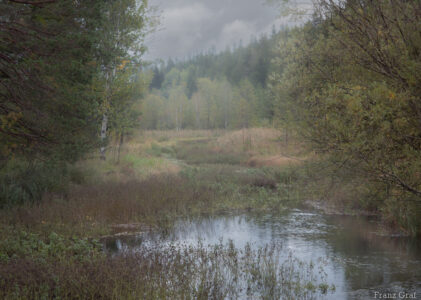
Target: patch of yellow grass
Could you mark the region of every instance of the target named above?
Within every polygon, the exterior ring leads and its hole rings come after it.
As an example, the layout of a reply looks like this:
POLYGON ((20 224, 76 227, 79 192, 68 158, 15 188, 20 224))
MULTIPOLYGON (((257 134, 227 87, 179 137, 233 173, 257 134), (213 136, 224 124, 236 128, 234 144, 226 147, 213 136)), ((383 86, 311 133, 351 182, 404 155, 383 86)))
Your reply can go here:
POLYGON ((196 130, 185 129, 183 130, 150 130, 142 132, 143 137, 151 139, 160 141, 174 139, 183 139, 202 138, 206 137, 207 138, 215 137, 220 135, 226 132, 226 130, 196 130))
MULTIPOLYGON (((308 153, 303 155, 304 149, 290 133, 286 140, 284 131, 272 128, 248 128, 250 129, 232 130, 166 130, 140 131, 131 136, 126 138, 120 150, 120 162, 117 164, 117 139, 112 143, 108 149, 106 162, 100 161, 98 157, 82 163, 83 169, 90 169, 91 173, 95 175, 93 181, 115 180, 124 182, 134 179, 143 179, 153 175, 166 174, 177 174, 181 169, 179 163, 171 158, 171 151, 179 142, 203 140, 209 151, 217 153, 228 153, 232 155, 245 156, 249 158, 247 165, 255 167, 277 166, 281 167, 295 165, 306 159, 308 153), (159 149, 165 149, 165 154, 159 149)), ((204 162, 207 157, 203 157, 204 162)))
POLYGON ((280 143, 279 142, 281 134, 278 130, 270 128, 251 128, 249 129, 245 129, 226 132, 225 134, 221 136, 216 139, 215 146, 234 152, 244 152, 242 151, 261 153, 261 154, 278 153, 279 151, 280 143))

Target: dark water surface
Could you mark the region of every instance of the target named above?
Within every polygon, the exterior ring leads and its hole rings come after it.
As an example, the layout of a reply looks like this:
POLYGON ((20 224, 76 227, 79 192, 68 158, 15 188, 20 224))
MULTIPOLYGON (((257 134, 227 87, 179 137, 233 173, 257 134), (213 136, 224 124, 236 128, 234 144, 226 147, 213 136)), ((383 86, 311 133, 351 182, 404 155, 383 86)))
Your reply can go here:
POLYGON ((336 290, 325 297, 329 299, 377 299, 381 298, 375 292, 397 296, 391 299, 409 299, 415 295, 416 299, 421 299, 421 242, 407 237, 393 236, 382 234, 381 225, 375 220, 370 219, 344 216, 329 216, 318 213, 299 210, 292 210, 282 215, 256 215, 248 214, 201 218, 196 220, 184 221, 179 221, 171 231, 164 234, 155 232, 143 233, 133 236, 117 237, 106 241, 106 247, 111 251, 119 251, 135 249, 141 245, 158 241, 164 245, 172 243, 187 245, 197 245, 199 240, 205 245, 224 243, 232 240, 236 247, 241 248, 249 244, 253 247, 263 247, 268 244, 279 243, 297 258, 305 262, 315 261, 322 257, 327 263, 324 269, 328 276, 327 283, 335 285, 336 290))

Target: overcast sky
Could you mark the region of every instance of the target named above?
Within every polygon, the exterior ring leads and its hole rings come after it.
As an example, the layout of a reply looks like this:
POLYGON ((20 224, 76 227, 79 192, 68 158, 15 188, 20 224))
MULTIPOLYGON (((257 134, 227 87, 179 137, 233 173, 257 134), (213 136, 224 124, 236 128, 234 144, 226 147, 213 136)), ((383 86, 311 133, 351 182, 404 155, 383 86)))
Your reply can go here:
POLYGON ((147 37, 146 44, 149 49, 145 57, 146 59, 184 58, 215 46, 217 51, 223 50, 227 47, 237 43, 241 40, 246 45, 252 36, 258 37, 262 33, 269 33, 274 25, 279 28, 281 24, 286 24, 290 20, 277 18, 279 14, 276 8, 266 5, 264 0, 150 0, 148 4, 158 7, 161 24, 158 31, 147 37))

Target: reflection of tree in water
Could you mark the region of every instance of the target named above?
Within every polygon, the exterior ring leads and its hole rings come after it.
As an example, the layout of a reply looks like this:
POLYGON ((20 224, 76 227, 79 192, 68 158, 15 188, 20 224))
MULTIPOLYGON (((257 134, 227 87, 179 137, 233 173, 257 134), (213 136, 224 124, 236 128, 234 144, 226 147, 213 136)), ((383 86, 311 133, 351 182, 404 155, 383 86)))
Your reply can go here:
POLYGON ((337 257, 344 269, 346 280, 350 286, 351 290, 357 290, 366 288, 379 287, 387 288, 393 285, 402 286, 407 282, 409 283, 409 288, 416 288, 416 282, 421 282, 421 261, 420 242, 410 238, 405 237, 381 236, 381 225, 375 221, 364 218, 357 219, 353 217, 341 216, 328 218, 329 223, 337 224, 337 230, 332 231, 326 237, 329 244, 332 248, 333 254, 337 257))

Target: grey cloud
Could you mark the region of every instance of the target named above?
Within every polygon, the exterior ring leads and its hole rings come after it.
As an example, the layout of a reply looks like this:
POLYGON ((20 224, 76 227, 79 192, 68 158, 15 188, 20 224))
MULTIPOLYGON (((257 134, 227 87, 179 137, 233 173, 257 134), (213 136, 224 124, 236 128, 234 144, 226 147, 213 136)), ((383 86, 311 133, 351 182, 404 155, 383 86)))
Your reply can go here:
POLYGON ((269 32, 273 25, 277 26, 289 21, 277 19, 279 12, 273 7, 265 5, 263 0, 151 0, 149 5, 158 6, 162 12, 160 29, 147 38, 146 43, 149 49, 146 58, 150 59, 174 57, 182 58, 208 49, 213 46, 218 50, 223 50, 228 46, 241 40, 245 42, 249 41, 251 36, 256 36, 264 32, 269 32))

